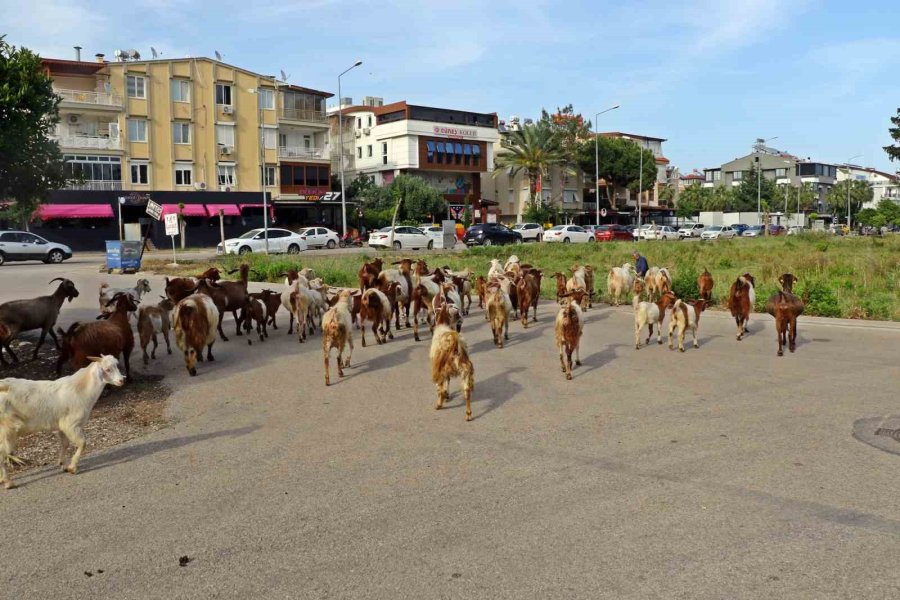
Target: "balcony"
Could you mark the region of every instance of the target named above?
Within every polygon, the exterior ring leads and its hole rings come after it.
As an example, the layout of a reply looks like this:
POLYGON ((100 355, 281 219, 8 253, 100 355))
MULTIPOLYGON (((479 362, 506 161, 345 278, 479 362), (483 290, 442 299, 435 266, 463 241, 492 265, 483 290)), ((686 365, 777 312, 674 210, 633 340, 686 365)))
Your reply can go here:
POLYGON ((121 96, 111 93, 64 89, 55 89, 54 92, 62 98, 62 103, 70 103, 82 106, 86 105, 99 108, 107 108, 119 110, 123 108, 123 100, 121 96))
POLYGON ((122 190, 122 181, 85 181, 80 183, 75 183, 65 186, 64 189, 71 190, 104 191, 117 191, 122 190))
POLYGON ((71 135, 50 136, 56 140, 61 148, 68 148, 98 150, 121 150, 122 147, 120 138, 113 138, 106 136, 71 135))
POLYGON ((310 123, 317 123, 323 125, 327 125, 327 117, 325 113, 318 111, 301 109, 285 108, 280 109, 280 118, 285 120, 298 121, 310 123))
POLYGON ((288 147, 278 147, 278 158, 283 159, 308 160, 329 160, 329 154, 326 148, 313 148, 288 146, 288 147))

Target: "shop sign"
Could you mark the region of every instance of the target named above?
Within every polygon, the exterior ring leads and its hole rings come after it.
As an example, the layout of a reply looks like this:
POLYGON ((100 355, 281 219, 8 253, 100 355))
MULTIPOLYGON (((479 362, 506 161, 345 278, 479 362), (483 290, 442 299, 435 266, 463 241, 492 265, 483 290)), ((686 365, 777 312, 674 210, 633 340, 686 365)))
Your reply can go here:
POLYGON ((453 127, 438 126, 434 126, 434 134, 443 135, 454 137, 477 137, 477 129, 465 129, 453 127))

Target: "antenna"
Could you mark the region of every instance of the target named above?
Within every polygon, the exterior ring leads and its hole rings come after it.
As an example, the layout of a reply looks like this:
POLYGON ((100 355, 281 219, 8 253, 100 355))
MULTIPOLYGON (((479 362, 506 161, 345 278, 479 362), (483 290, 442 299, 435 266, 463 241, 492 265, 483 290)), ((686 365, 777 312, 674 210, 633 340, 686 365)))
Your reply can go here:
POLYGON ((222 62, 222 56, 218 50, 216 50, 214 51, 217 61, 222 62))
POLYGON ((158 58, 158 54, 157 50, 153 47, 151 45, 151 48, 150 48, 153 59, 157 59, 158 58))

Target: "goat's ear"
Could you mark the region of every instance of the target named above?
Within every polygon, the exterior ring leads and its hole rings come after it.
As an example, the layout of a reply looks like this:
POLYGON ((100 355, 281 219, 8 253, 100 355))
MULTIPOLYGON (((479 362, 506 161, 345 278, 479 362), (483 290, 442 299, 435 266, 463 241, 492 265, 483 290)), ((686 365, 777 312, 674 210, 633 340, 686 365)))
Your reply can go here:
POLYGON ((102 361, 102 357, 96 356, 88 356, 87 359, 92 362, 100 362, 102 361))

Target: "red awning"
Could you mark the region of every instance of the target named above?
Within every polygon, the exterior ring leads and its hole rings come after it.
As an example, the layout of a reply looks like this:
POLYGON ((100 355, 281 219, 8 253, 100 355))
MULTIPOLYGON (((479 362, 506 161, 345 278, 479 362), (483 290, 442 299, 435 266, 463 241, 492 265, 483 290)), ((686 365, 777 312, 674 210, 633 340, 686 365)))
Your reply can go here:
POLYGON ((224 216, 240 216, 240 210, 235 204, 205 204, 206 208, 210 216, 218 216, 218 211, 222 209, 224 216))
POLYGON ((114 212, 110 204, 44 204, 39 207, 35 214, 36 217, 43 220, 67 218, 110 218, 114 217, 114 212))
POLYGON ((207 212, 204 206, 200 204, 185 204, 183 211, 179 211, 179 206, 175 204, 162 204, 162 215, 173 214, 181 214, 187 217, 208 217, 207 212))

